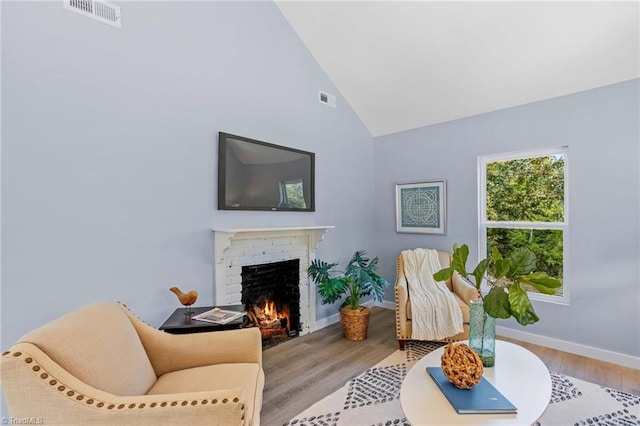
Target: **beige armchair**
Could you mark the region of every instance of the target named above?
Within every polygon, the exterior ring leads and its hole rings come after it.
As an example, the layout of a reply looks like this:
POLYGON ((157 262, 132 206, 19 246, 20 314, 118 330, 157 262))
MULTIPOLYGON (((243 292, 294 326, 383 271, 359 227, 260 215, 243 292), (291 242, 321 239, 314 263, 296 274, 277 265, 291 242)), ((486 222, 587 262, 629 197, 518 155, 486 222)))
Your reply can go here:
POLYGON ((110 302, 100 302, 85 307, 57 319, 27 334, 1 357, 2 385, 10 416, 14 418, 41 418, 44 424, 67 425, 146 425, 175 424, 198 425, 259 425, 264 380, 260 331, 256 328, 183 335, 174 335, 157 330, 138 319, 122 304, 110 302))
MULTIPOLYGON (((402 256, 400 253, 397 258, 397 276, 395 286, 396 332, 400 350, 404 349, 405 341, 411 340, 412 330, 412 319, 411 305, 408 288, 409 284, 405 276, 402 256)), ((442 341, 455 341, 468 339, 469 333, 470 301, 479 298, 479 294, 476 288, 464 279, 456 272, 450 280, 446 281, 446 285, 453 294, 462 312, 463 322, 463 332, 446 338, 442 341)), ((451 262, 451 254, 444 252, 438 252, 439 260, 442 267, 448 267, 451 262)))

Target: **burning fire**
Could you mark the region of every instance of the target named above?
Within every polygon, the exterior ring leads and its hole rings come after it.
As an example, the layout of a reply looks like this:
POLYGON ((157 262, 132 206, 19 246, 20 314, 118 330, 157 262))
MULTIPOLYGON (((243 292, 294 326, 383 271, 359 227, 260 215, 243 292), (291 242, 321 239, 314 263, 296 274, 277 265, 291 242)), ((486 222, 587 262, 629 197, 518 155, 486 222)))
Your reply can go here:
POLYGON ((286 336, 289 329, 290 321, 290 314, 288 306, 283 306, 281 310, 278 311, 274 302, 266 300, 262 307, 256 306, 254 305, 247 315, 250 321, 261 329, 262 334, 264 338, 286 336))
POLYGON ((265 315, 265 316, 273 318, 277 318, 278 314, 275 307, 275 303, 271 301, 267 301, 264 307, 262 308, 265 315))

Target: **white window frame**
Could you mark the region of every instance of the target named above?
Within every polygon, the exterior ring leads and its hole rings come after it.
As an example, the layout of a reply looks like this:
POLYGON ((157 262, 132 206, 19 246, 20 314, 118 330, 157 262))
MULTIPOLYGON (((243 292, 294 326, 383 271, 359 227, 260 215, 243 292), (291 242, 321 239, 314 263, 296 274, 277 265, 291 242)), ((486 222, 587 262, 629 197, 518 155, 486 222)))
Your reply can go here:
MULTIPOLYGON (((280 198, 279 203, 281 207, 284 204, 290 207, 287 189, 287 185, 292 185, 299 184, 303 185, 303 178, 297 178, 295 179, 279 181, 279 186, 280 198)), ((302 208, 307 208, 306 204, 306 200, 303 199, 305 204, 302 208)), ((304 188, 303 190, 303 196, 304 198, 304 188)))
MULTIPOLYGON (((562 146, 522 151, 478 156, 478 198, 479 202, 478 209, 478 259, 483 259, 487 257, 487 228, 508 228, 515 229, 519 228, 532 229, 563 230, 563 295, 559 296, 528 292, 529 299, 568 305, 570 297, 569 263, 568 259, 569 247, 569 159, 568 146, 562 146), (486 185, 486 167, 488 163, 526 158, 546 157, 560 154, 564 155, 564 213, 562 222, 521 222, 499 221, 488 221, 486 209, 487 202, 486 185)), ((483 293, 489 292, 489 286, 483 283, 482 288, 483 293)))

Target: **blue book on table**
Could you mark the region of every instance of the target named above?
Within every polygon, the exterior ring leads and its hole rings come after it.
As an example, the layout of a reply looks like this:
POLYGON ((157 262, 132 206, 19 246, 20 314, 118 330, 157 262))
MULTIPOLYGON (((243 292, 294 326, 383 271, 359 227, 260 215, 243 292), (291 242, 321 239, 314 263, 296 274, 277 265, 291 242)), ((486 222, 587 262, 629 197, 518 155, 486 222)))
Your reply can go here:
POLYGON ((487 380, 482 376, 480 382, 471 389, 461 389, 452 384, 445 376, 441 367, 426 367, 427 371, 458 414, 502 414, 517 413, 517 408, 510 402, 487 380))

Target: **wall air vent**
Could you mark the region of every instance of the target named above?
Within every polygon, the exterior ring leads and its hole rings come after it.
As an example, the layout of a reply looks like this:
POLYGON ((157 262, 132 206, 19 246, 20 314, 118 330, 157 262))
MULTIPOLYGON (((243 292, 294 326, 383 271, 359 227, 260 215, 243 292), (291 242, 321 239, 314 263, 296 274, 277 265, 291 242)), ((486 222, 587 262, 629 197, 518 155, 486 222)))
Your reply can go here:
POLYGON ((121 28, 121 20, 120 7, 103 0, 64 0, 64 8, 92 18, 99 21, 116 27, 121 28))
POLYGON ((331 107, 336 108, 336 96, 327 93, 322 91, 319 91, 319 102, 326 105, 331 107))

